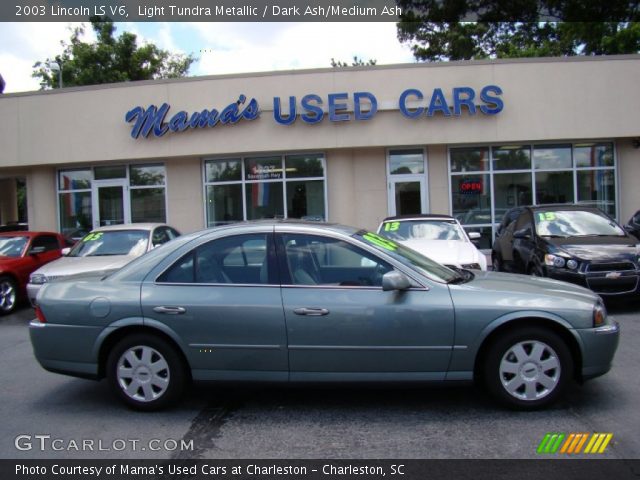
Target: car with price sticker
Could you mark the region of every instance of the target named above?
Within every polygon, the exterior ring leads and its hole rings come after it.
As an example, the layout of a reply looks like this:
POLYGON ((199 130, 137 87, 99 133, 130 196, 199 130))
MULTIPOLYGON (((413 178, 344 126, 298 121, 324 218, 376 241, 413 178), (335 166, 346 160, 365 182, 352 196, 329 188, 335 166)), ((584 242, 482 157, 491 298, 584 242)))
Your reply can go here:
POLYGON ((513 408, 532 409, 546 407, 558 399, 568 385, 602 375, 610 369, 619 339, 619 325, 608 316, 601 299, 590 290, 564 282, 509 274, 449 268, 393 240, 365 230, 334 224, 285 220, 271 220, 225 225, 183 236, 136 259, 110 275, 86 275, 45 283, 37 297, 36 316, 29 329, 35 357, 47 371, 94 379, 106 378, 114 394, 129 406, 141 410, 156 410, 177 401, 190 381, 295 383, 414 382, 456 383, 478 381, 500 401, 513 408))
POLYGON ((496 238, 492 250, 493 270, 525 274, 562 280, 586 287, 604 297, 632 296, 640 293, 640 246, 637 239, 631 236, 609 216, 596 208, 568 205, 532 206, 523 208, 516 219, 496 238))
POLYGON ((42 285, 67 276, 96 271, 106 273, 117 269, 125 265, 135 258, 179 236, 179 232, 169 225, 158 223, 135 223, 99 227, 88 233, 71 248, 63 249, 63 256, 57 260, 47 264, 31 273, 27 287, 27 294, 31 304, 35 305, 38 293, 42 285))
POLYGON ((427 214, 416 215, 396 216, 385 218, 378 227, 378 234, 382 235, 415 250, 428 257, 447 266, 456 268, 486 270, 487 262, 484 254, 480 252, 473 242, 480 238, 480 233, 476 232, 467 233, 455 218, 447 215, 427 214))

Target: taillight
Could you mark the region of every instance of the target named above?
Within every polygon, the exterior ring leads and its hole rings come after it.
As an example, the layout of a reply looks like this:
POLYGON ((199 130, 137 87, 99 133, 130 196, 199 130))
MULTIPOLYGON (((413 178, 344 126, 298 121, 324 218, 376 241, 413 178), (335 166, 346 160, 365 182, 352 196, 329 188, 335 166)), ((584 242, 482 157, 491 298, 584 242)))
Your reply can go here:
POLYGON ((46 319, 40 307, 39 306, 35 306, 35 315, 39 322, 43 324, 46 323, 46 319))

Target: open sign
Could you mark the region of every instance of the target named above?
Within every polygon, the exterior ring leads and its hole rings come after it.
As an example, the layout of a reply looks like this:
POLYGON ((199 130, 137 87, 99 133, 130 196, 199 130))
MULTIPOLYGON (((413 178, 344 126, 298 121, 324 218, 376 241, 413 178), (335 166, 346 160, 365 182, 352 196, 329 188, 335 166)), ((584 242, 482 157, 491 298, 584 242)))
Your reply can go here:
POLYGON ((483 189, 483 185, 482 181, 478 179, 472 180, 465 180, 461 181, 459 185, 459 189, 460 193, 465 194, 482 194, 483 189))

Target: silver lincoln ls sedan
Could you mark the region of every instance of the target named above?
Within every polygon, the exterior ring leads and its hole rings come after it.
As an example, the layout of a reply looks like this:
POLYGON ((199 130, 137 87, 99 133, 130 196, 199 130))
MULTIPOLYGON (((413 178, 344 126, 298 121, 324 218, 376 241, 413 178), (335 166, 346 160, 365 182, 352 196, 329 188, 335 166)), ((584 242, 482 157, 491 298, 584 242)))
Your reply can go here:
POLYGON ((528 276, 447 268, 408 248, 374 233, 342 225, 273 220, 230 225, 182 236, 142 256, 108 276, 91 274, 67 277, 44 284, 37 297, 36 318, 29 326, 35 357, 47 371, 95 379, 106 377, 115 393, 129 406, 143 410, 159 409, 176 401, 190 380, 269 382, 430 382, 479 381, 501 403, 520 409, 542 408, 557 400, 570 382, 580 382, 608 372, 618 344, 619 326, 609 318, 600 298, 587 289, 567 283, 528 276))

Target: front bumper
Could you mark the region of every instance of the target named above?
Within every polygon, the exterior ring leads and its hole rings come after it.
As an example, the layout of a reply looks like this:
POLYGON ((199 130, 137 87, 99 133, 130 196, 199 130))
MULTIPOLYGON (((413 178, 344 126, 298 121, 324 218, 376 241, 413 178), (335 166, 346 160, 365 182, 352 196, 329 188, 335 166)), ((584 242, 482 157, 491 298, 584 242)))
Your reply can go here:
POLYGON ((640 294, 640 272, 635 270, 631 271, 603 271, 591 272, 582 270, 572 271, 565 268, 560 269, 551 267, 547 267, 547 276, 553 279, 560 280, 579 285, 589 289, 601 296, 605 297, 618 296, 631 296, 640 294))
POLYGON ((582 362, 581 379, 586 380, 597 377, 606 373, 611 369, 613 359, 618 346, 620 330, 618 322, 612 322, 596 328, 582 329, 576 331, 580 338, 582 345, 582 362))

